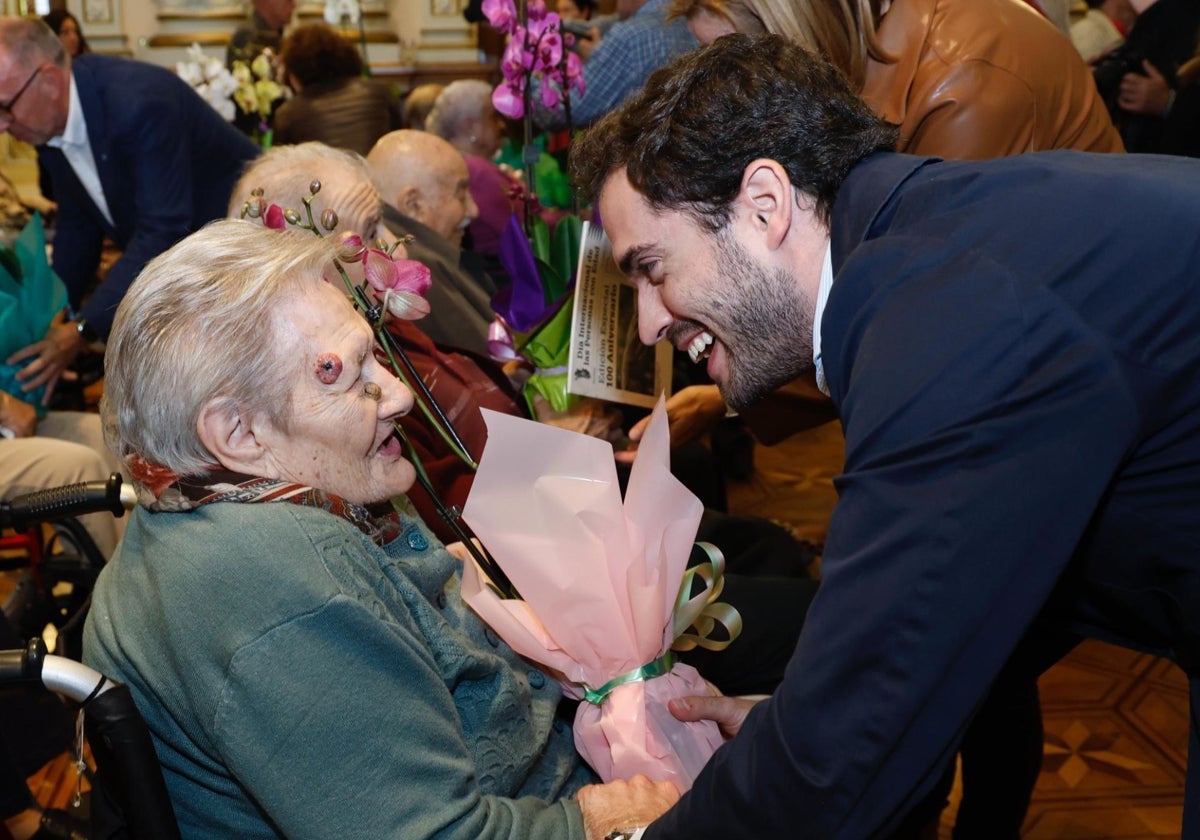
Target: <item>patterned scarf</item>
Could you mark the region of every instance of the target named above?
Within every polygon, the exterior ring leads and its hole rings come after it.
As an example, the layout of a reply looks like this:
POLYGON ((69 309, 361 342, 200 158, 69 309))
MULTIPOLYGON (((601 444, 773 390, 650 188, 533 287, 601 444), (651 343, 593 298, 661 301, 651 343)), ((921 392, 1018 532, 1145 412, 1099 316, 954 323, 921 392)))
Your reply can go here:
POLYGON ((214 469, 199 475, 177 476, 159 467, 153 467, 140 459, 126 459, 132 473, 154 495, 153 502, 146 506, 155 511, 185 511, 216 502, 254 503, 283 502, 322 509, 351 523, 377 545, 383 545, 397 538, 403 529, 399 515, 389 502, 385 502, 367 507, 309 486, 276 479, 259 478, 220 469, 214 469))

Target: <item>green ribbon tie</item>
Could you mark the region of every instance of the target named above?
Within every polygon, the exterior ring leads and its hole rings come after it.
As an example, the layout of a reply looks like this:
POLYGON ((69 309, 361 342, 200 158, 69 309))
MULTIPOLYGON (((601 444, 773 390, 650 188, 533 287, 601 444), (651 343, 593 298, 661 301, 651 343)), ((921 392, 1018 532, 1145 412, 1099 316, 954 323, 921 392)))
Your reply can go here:
POLYGON ((585 685, 584 699, 589 702, 598 705, 602 704, 617 687, 629 683, 640 681, 667 674, 675 664, 676 658, 671 650, 667 650, 662 656, 648 664, 615 677, 597 689, 593 689, 585 685))

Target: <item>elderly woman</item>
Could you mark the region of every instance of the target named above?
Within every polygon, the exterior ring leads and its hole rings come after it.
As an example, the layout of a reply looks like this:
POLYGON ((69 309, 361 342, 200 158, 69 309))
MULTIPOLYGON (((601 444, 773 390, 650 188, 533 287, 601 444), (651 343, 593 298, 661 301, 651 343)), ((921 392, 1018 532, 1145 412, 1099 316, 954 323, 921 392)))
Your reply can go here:
MULTIPOLYGON (((520 181, 493 161, 505 139, 506 120, 495 110, 492 101, 492 86, 480 80, 462 79, 450 83, 439 94, 425 122, 425 130, 444 138, 466 157, 470 181, 470 192, 479 210, 478 216, 472 220, 468 229, 471 249, 484 254, 496 254, 503 230, 515 211, 523 216, 524 204, 511 197, 524 188, 520 181)), ((536 166, 535 177, 537 194, 542 204, 563 207, 569 203, 569 186, 553 157, 542 153, 536 166)), ((543 208, 541 215, 550 224, 555 223, 562 213, 543 208)))
POLYGON ((616 828, 644 824, 674 801, 673 788, 642 779, 599 786, 574 752, 570 727, 556 717, 560 689, 486 630, 460 599, 457 562, 416 518, 402 496, 414 477, 392 424, 412 406, 412 396, 375 358, 372 332, 331 277, 337 246, 329 239, 232 220, 211 224, 152 261, 125 295, 108 345, 103 413, 112 446, 133 472, 141 496, 122 545, 99 579, 85 635, 85 660, 130 686, 150 728, 185 838, 205 838, 601 838, 616 828))

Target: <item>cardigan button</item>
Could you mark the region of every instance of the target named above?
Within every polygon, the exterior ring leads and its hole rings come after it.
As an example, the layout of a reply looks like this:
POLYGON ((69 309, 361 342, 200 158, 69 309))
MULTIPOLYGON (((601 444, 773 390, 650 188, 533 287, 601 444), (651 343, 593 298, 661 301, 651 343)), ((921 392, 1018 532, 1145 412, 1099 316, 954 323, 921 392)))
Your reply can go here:
POLYGON ((530 670, 528 673, 528 679, 531 687, 536 690, 540 690, 545 686, 546 680, 545 676, 540 671, 534 670, 530 670))
POLYGON ((499 637, 494 633, 490 627, 484 629, 485 638, 494 649, 499 647, 499 637))
POLYGON ((420 531, 414 530, 407 533, 407 542, 411 549, 418 551, 423 551, 429 547, 429 541, 420 531))

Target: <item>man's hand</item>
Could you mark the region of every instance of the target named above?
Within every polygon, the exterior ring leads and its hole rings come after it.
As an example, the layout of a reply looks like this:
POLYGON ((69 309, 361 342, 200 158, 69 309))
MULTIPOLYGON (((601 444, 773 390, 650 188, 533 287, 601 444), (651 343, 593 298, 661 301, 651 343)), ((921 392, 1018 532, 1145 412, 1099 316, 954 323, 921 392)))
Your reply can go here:
POLYGON ((668 709, 678 720, 688 722, 707 720, 717 723, 722 735, 727 738, 732 738, 737 735, 749 711, 766 697, 689 696, 668 700, 668 709))
MULTIPOLYGON (((686 387, 675 393, 666 401, 672 449, 696 440, 711 429, 726 414, 726 406, 717 387, 713 385, 697 385, 686 387)), ((650 415, 632 426, 627 434, 632 441, 640 441, 650 421, 650 415)), ((635 448, 616 452, 617 461, 633 462, 636 452, 635 448)))
POLYGON ((17 437, 30 437, 35 434, 37 421, 36 408, 31 404, 23 401, 5 392, 0 392, 0 426, 9 430, 17 437))
POLYGON ((32 359, 15 376, 22 384, 22 392, 28 392, 44 385, 48 385, 42 403, 48 405, 59 378, 85 346, 85 342, 78 332, 76 324, 59 315, 51 324, 44 339, 17 351, 8 357, 7 364, 15 364, 26 359, 32 359))
POLYGON ((1166 114, 1170 101, 1171 89, 1162 74, 1146 59, 1142 63, 1145 74, 1128 73, 1121 80, 1117 102, 1120 108, 1130 112, 1162 117, 1166 114))
POLYGON ((586 840, 602 840, 613 831, 636 828, 647 825, 666 811, 681 797, 678 789, 670 782, 653 782, 644 776, 639 775, 627 780, 617 780, 606 784, 585 786, 578 792, 577 799, 582 809, 586 840))

